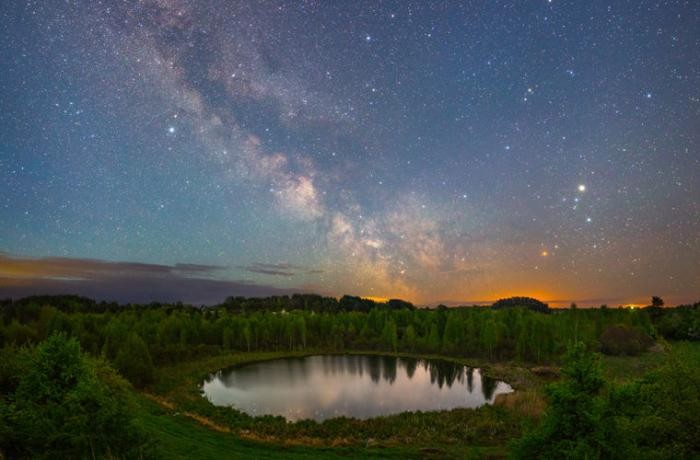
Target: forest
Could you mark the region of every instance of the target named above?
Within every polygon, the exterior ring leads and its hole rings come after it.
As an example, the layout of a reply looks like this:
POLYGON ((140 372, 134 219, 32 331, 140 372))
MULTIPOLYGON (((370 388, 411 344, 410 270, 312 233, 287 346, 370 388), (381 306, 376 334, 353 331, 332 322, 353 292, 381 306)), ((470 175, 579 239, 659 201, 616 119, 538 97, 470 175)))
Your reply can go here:
MULTIPOLYGON (((491 306, 419 308, 399 299, 381 303, 347 295, 339 300, 310 294, 264 298, 229 298, 219 305, 206 307, 177 304, 119 305, 73 296, 45 296, 1 301, 0 335, 0 448, 7 457, 89 457, 147 458, 164 456, 163 449, 143 425, 155 401, 181 407, 233 432, 253 432, 278 444, 299 436, 323 440, 344 438, 350 447, 372 437, 390 449, 398 438, 418 449, 443 441, 455 448, 441 454, 463 456, 459 446, 478 445, 493 449, 493 455, 527 458, 626 458, 633 453, 641 458, 691 458, 699 452, 700 379, 696 344, 700 337, 700 303, 668 308, 656 297, 647 308, 551 308, 531 298, 504 299, 491 306), (278 417, 251 417, 231 409, 216 408, 197 395, 196 378, 229 364, 290 355, 356 352, 439 357, 467 363, 476 363, 513 382, 520 396, 502 406, 440 413, 423 413, 357 421, 346 419, 288 424, 278 417), (607 381, 601 363, 622 364, 655 360, 655 365, 630 378, 607 381), (655 430, 671 430, 666 440, 646 437, 655 430), (683 415, 671 420, 664 418, 683 404, 683 415), (630 442, 611 444, 608 439, 616 433, 630 442), (415 424, 433 425, 422 433, 415 424), (473 427, 465 434, 465 423, 473 427)), ((336 453, 323 450, 313 456, 336 453)))

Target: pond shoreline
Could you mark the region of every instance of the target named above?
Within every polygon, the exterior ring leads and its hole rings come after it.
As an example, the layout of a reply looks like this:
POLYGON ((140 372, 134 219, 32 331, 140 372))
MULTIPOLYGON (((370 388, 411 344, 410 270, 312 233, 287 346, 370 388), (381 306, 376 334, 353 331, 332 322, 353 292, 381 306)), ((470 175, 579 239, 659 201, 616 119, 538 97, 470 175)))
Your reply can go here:
MULTIPOLYGON (((557 378, 538 375, 530 370, 542 364, 507 361, 489 362, 482 360, 430 354, 379 352, 372 350, 356 350, 346 351, 311 349, 302 351, 250 352, 224 353, 156 368, 156 382, 144 389, 143 405, 164 413, 158 416, 174 420, 187 418, 202 428, 216 426, 227 431, 217 435, 241 442, 259 443, 261 449, 332 449, 335 453, 347 448, 355 452, 386 452, 407 449, 401 457, 409 458, 408 452, 415 453, 418 458, 425 457, 417 452, 439 449, 441 458, 464 458, 477 452, 498 458, 507 456, 507 440, 521 436, 524 427, 537 421, 546 407, 543 388, 557 378), (314 421, 287 422, 281 417, 251 417, 239 414, 234 410, 216 407, 201 397, 198 385, 215 369, 221 369, 240 364, 266 361, 277 358, 310 356, 315 354, 356 355, 381 355, 397 357, 440 359, 482 369, 487 376, 508 382, 516 391, 496 401, 494 406, 486 406, 476 409, 457 409, 449 411, 401 414, 358 421, 342 418, 319 423, 314 421)), ((643 373, 660 365, 664 360, 665 353, 648 353, 635 357, 602 357, 608 378, 614 381, 625 381, 640 377, 643 373)))
POLYGON ((406 445, 423 448, 442 448, 446 445, 456 446, 462 443, 490 448, 503 445, 503 439, 520 436, 524 421, 535 421, 542 410, 531 411, 530 406, 542 407, 538 389, 544 383, 521 364, 501 363, 487 363, 483 361, 433 354, 378 352, 373 350, 353 350, 345 351, 314 349, 301 351, 249 352, 227 353, 160 367, 156 371, 156 381, 145 390, 170 405, 173 413, 189 413, 206 418, 208 422, 224 427, 243 439, 253 439, 280 445, 299 445, 299 440, 304 440, 303 445, 316 446, 349 446, 364 447, 368 445, 390 447, 406 445), (282 358, 301 358, 320 354, 337 355, 368 355, 439 360, 481 369, 485 376, 506 382, 515 390, 515 394, 524 393, 526 404, 517 403, 506 407, 489 405, 471 409, 455 409, 447 411, 410 412, 359 420, 341 417, 327 420, 321 423, 311 420, 288 422, 282 417, 262 416, 252 417, 234 409, 217 407, 202 397, 199 385, 213 370, 282 358))
POLYGON ((494 403, 496 396, 514 391, 508 383, 487 376, 478 368, 444 359, 405 357, 371 354, 334 353, 282 358, 257 362, 240 363, 211 373, 201 384, 202 395, 216 406, 234 408, 252 416, 271 414, 282 416, 291 421, 310 419, 318 422, 339 417, 345 417, 365 420, 372 417, 393 415, 405 412, 449 410, 459 408, 475 408, 494 403))

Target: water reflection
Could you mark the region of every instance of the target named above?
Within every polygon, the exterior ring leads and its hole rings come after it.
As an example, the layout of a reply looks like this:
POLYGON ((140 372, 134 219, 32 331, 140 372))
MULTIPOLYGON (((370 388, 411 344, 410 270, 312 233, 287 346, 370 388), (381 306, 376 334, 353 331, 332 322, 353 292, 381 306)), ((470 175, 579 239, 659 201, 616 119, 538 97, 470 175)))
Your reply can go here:
POLYGON ((202 385, 203 393, 214 405, 231 406, 253 415, 271 414, 283 416, 290 420, 310 418, 319 420, 340 416, 364 418, 407 411, 449 409, 459 407, 476 407, 493 402, 496 395, 513 391, 508 384, 483 376, 480 370, 445 361, 366 355, 322 355, 260 362, 220 371, 210 376, 202 385))

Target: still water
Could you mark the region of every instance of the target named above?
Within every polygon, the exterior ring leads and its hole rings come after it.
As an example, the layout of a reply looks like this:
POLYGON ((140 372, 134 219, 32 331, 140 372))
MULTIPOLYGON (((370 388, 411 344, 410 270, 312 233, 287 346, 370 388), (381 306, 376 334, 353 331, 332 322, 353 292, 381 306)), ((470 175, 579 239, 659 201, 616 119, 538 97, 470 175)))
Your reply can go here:
POLYGON ((489 378, 481 374, 480 370, 444 361, 365 355, 320 355, 301 358, 281 359, 250 364, 219 371, 208 378, 202 385, 203 395, 217 406, 230 406, 252 415, 281 415, 289 420, 314 419, 318 421, 340 416, 352 417, 361 419, 407 411, 427 411, 457 408, 472 408, 492 403, 498 394, 513 392, 512 388, 506 383, 489 378))

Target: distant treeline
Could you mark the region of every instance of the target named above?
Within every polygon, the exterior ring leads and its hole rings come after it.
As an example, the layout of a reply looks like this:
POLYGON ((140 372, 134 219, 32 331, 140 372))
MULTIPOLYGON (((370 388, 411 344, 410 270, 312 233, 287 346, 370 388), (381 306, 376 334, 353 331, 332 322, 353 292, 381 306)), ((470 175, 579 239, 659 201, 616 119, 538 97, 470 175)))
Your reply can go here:
POLYGON ((346 295, 338 299, 334 297, 327 297, 316 294, 294 294, 292 295, 248 298, 230 296, 223 303, 210 307, 202 306, 198 307, 180 302, 174 303, 153 302, 146 304, 120 304, 116 302, 98 301, 88 298, 75 295, 55 295, 31 296, 16 300, 8 299, 0 299, 0 306, 4 312, 12 315, 16 309, 21 316, 21 311, 40 305, 50 305, 66 313, 95 313, 114 312, 132 308, 142 309, 147 308, 153 309, 166 308, 224 308, 230 312, 242 313, 260 311, 282 311, 305 310, 317 312, 330 312, 349 311, 368 312, 373 308, 390 309, 415 309, 412 303, 398 299, 391 299, 386 302, 377 302, 370 299, 346 295))
POLYGON ((590 348, 617 354, 633 354, 644 350, 658 336, 674 339, 698 340, 700 336, 700 303, 675 308, 613 309, 557 309, 551 314, 505 302, 510 308, 457 308, 416 309, 410 303, 396 300, 384 304, 347 296, 338 300, 311 294, 261 299, 229 298, 220 306, 201 308, 176 304, 116 305, 73 296, 35 297, 1 303, 0 346, 38 343, 54 333, 64 333, 78 339, 85 351, 105 357, 136 385, 148 384, 153 366, 229 351, 318 350, 328 351, 367 350, 440 354, 481 359, 510 359, 538 363, 558 361, 571 341, 584 341, 590 348))
MULTIPOLYGON (((181 302, 169 303, 153 302, 145 304, 131 303, 121 304, 116 302, 100 301, 76 295, 43 295, 31 296, 14 300, 9 298, 0 300, 0 307, 5 315, 13 316, 15 309, 20 310, 30 309, 37 306, 50 305, 66 313, 95 313, 114 312, 132 308, 142 309, 177 308, 225 308, 228 312, 249 313, 257 311, 283 311, 304 310, 318 312, 368 312, 374 308, 394 310, 418 308, 410 302, 399 299, 391 299, 385 302, 378 302, 368 298, 346 295, 340 298, 323 296, 316 294, 294 294, 281 296, 255 297, 229 296, 221 304, 210 306, 186 304, 181 302)), ((510 297, 495 301, 490 307, 496 309, 516 308, 520 307, 543 313, 549 313, 563 308, 551 309, 545 302, 529 297, 510 297)), ((650 305, 645 310, 660 308, 665 304, 659 297, 652 297, 650 305)), ((447 308, 456 309, 489 307, 484 305, 447 306, 440 304, 435 309, 447 308)), ((697 308, 700 302, 663 308, 663 310, 676 309, 690 309, 697 308)), ((610 308, 606 305, 600 305, 602 309, 610 308)), ((577 304, 570 304, 575 309, 577 304)), ((617 308, 627 308, 621 305, 617 308)))

